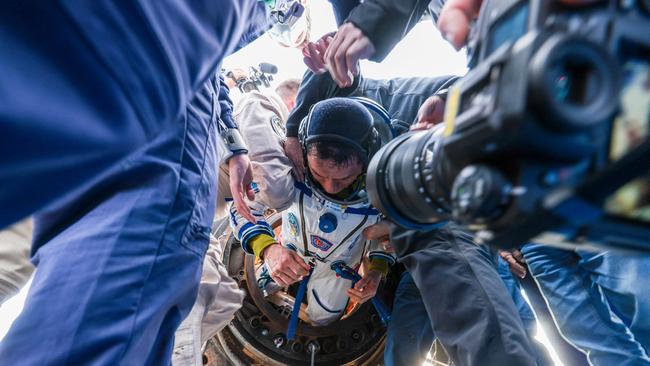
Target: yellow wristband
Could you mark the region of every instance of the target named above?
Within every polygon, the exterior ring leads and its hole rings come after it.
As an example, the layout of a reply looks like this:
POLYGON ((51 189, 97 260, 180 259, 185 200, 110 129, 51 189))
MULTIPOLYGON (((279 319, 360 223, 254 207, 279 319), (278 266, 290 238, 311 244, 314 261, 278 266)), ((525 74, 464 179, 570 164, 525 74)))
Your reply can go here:
POLYGON ((253 251, 255 255, 256 259, 260 259, 260 256, 264 249, 271 245, 277 243, 275 239, 271 236, 267 234, 259 234, 250 239, 249 244, 253 251))

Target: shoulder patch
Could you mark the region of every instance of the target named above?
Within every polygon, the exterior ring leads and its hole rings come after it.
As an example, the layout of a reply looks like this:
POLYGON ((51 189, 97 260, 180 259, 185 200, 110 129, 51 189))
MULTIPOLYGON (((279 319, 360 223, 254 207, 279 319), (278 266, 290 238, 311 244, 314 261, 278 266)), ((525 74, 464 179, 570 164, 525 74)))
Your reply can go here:
POLYGON ((288 221, 290 234, 295 237, 296 236, 298 236, 299 232, 299 226, 297 218, 294 213, 288 213, 287 218, 288 221))
POLYGON ((280 118, 277 115, 273 115, 270 120, 270 123, 273 130, 278 136, 283 137, 286 135, 286 128, 284 124, 280 118))
POLYGON ((318 236, 312 235, 311 236, 311 245, 316 248, 321 249, 319 250, 325 251, 329 250, 333 245, 333 244, 325 239, 318 236))

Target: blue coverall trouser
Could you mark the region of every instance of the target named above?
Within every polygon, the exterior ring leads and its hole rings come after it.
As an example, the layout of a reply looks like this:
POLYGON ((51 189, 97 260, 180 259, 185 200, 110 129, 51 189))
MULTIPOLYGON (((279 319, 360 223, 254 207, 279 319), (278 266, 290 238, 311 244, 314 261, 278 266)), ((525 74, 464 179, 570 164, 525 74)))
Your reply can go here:
POLYGON ((521 247, 530 271, 544 296, 560 331, 568 341, 587 354, 590 363, 594 365, 650 365, 650 360, 647 354, 647 337, 650 320, 650 283, 646 279, 650 273, 650 257, 620 254, 612 252, 592 252, 580 250, 569 251, 536 244, 529 244, 521 247))

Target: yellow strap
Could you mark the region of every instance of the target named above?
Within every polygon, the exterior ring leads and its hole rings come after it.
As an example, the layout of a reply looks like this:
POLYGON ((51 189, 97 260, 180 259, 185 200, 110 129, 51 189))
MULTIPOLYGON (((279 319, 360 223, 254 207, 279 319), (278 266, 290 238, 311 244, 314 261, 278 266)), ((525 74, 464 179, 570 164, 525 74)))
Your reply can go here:
POLYGON ((450 136, 454 131, 455 126, 455 122, 459 107, 461 91, 459 87, 455 85, 450 88, 448 94, 446 103, 444 120, 445 124, 444 135, 446 137, 450 136))

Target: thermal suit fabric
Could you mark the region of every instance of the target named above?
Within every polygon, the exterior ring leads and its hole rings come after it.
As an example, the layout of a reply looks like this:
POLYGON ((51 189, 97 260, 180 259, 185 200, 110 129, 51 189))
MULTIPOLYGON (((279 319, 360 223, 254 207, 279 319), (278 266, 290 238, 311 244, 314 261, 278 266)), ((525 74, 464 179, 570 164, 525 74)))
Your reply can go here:
MULTIPOLYGON (((219 170, 217 208, 212 232, 218 237, 212 237, 204 263, 197 298, 190 313, 177 329, 172 362, 176 366, 203 365, 201 348, 204 343, 227 325, 241 306, 244 296, 237 284, 229 275, 222 261, 222 255, 225 243, 231 231, 228 223, 227 202, 231 200, 227 163, 223 162, 219 170)), ((277 152, 284 134, 284 123, 288 114, 287 108, 277 94, 254 92, 247 93, 236 103, 232 116, 240 131, 248 148, 254 177, 259 191, 256 198, 266 202, 269 207, 286 204, 288 197, 283 193, 287 191, 287 185, 292 185, 289 161, 284 155, 278 156, 277 152), (284 179, 277 179, 278 174, 284 179)))

